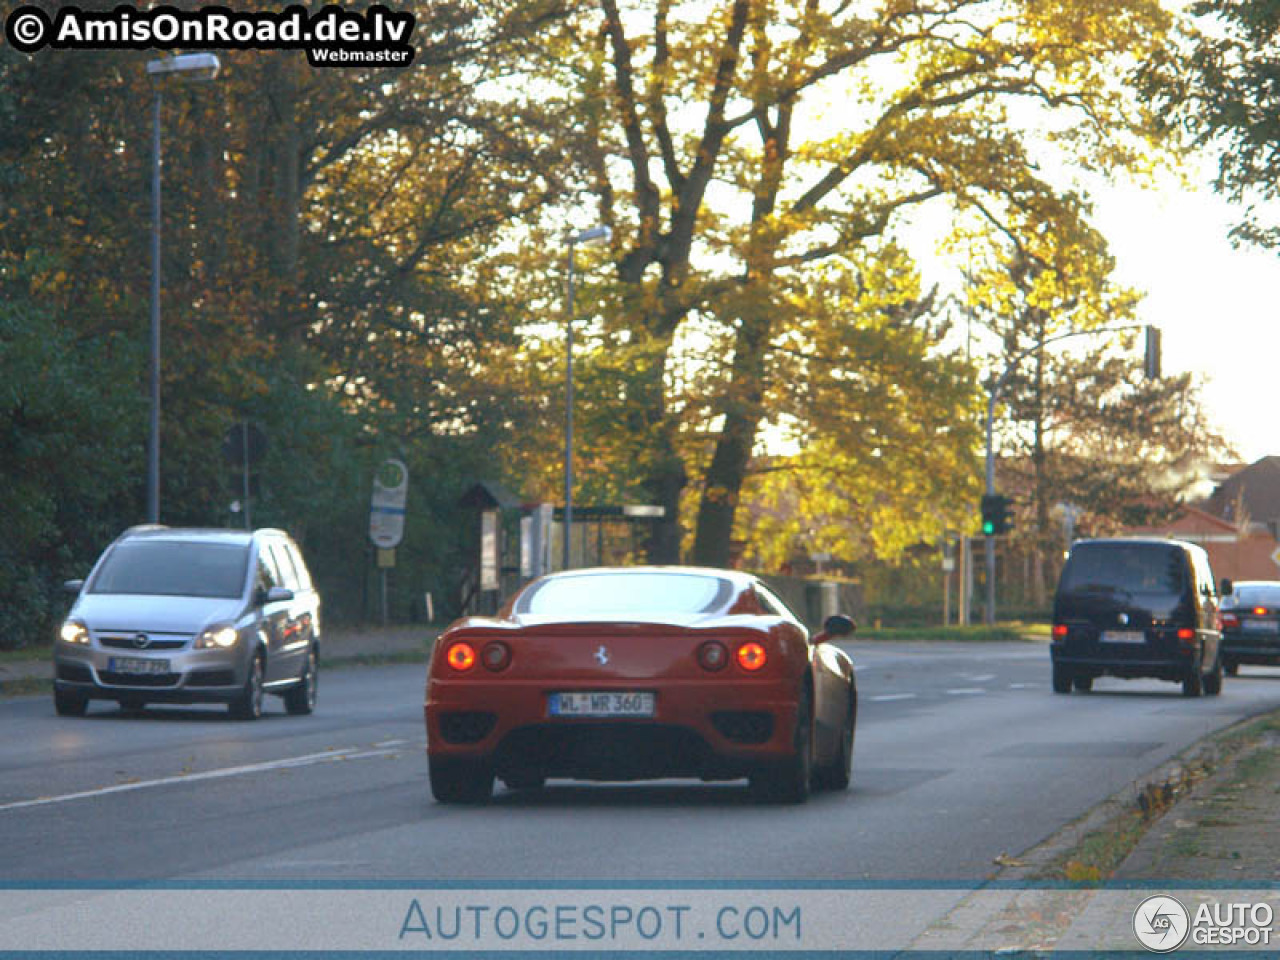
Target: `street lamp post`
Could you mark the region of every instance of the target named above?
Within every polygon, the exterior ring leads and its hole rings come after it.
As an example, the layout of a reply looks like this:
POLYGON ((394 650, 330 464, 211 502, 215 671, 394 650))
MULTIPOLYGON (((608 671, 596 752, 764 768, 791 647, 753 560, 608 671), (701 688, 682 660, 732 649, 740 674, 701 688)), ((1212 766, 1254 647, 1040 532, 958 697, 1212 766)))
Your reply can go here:
MULTIPOLYGON (((156 81, 153 85, 152 175, 151 180, 152 204, 151 253, 152 263, 150 323, 150 410, 147 473, 147 518, 150 523, 159 523, 160 371, 161 318, 160 309, 161 275, 161 111, 162 99, 161 84, 156 81)), ((147 62, 147 74, 157 81, 167 74, 178 74, 196 78, 213 79, 221 66, 214 54, 202 53, 175 56, 147 62)))
POLYGON ((606 225, 599 225, 568 236, 567 242, 566 371, 566 400, 564 474, 564 487, 563 546, 562 569, 570 569, 571 530, 573 520, 572 503, 573 461, 572 457, 573 441, 573 408, 574 402, 573 359, 574 281, 574 251, 576 245, 582 243, 607 242, 612 236, 611 228, 606 225))

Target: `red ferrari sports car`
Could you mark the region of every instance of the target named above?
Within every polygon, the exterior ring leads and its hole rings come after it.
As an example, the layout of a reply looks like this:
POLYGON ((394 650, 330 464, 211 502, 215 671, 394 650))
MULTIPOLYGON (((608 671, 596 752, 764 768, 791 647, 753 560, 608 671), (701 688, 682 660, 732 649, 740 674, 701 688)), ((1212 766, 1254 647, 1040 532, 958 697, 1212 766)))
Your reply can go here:
POLYGON ((512 789, 541 787, 548 777, 590 780, 632 780, 682 776, 721 781, 748 777, 753 791, 768 799, 802 803, 814 786, 844 789, 850 781, 857 702, 853 663, 834 641, 854 633, 853 620, 837 614, 814 637, 760 579, 737 571, 676 567, 574 569, 535 580, 518 592, 495 617, 456 620, 438 639, 429 665, 425 707, 428 758, 433 796, 442 803, 481 802, 491 795, 495 775, 512 789))

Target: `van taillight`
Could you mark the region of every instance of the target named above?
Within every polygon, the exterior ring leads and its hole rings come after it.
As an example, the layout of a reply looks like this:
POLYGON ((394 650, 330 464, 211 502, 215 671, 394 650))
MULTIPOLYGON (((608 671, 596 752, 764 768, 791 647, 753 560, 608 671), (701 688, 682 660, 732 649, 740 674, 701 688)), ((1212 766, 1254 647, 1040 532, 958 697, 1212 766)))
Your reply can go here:
POLYGON ((1067 637, 1068 633, 1068 628, 1066 624, 1055 624, 1052 629, 1052 636, 1056 639, 1062 639, 1067 637))
POLYGON ((1183 641, 1191 641, 1195 639, 1196 633, 1193 628, 1179 628, 1176 635, 1178 640, 1183 641))

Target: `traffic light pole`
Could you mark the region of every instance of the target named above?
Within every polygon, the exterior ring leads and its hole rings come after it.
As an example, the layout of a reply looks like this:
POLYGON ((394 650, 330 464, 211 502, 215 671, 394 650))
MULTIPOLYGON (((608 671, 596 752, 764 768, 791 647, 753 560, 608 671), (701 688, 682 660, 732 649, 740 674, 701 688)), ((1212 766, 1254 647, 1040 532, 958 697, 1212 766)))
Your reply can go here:
MULTIPOLYGON (((1158 328, 1148 325, 1128 325, 1081 331, 1072 331, 1041 340, 1011 358, 1003 371, 990 388, 985 429, 986 446, 985 459, 985 493, 989 498, 996 495, 993 449, 993 428, 995 405, 1007 381, 1021 360, 1051 343, 1079 336, 1144 329, 1147 333, 1144 370, 1148 378, 1157 379, 1160 373, 1160 340, 1158 328)), ((995 535, 984 533, 986 596, 984 622, 988 627, 995 624, 995 588, 996 572, 995 535)))

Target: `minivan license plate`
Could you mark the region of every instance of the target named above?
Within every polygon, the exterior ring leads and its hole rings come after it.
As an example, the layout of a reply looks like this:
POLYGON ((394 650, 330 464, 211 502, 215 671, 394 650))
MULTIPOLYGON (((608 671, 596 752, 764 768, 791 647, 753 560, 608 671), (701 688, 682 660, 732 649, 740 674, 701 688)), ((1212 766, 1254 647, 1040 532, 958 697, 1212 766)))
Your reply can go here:
POLYGON ((562 692, 551 694, 549 698, 549 713, 553 716, 587 716, 591 717, 634 716, 648 717, 654 715, 654 694, 650 692, 562 692))
POLYGON ((108 669, 114 672, 138 675, 154 675, 165 674, 169 672, 169 661, 160 659, 128 658, 121 657, 109 659, 108 669))
POLYGON ((1125 643, 1129 644, 1142 643, 1145 641, 1145 634, 1141 631, 1103 631, 1101 635, 1102 642, 1107 643, 1125 643))

